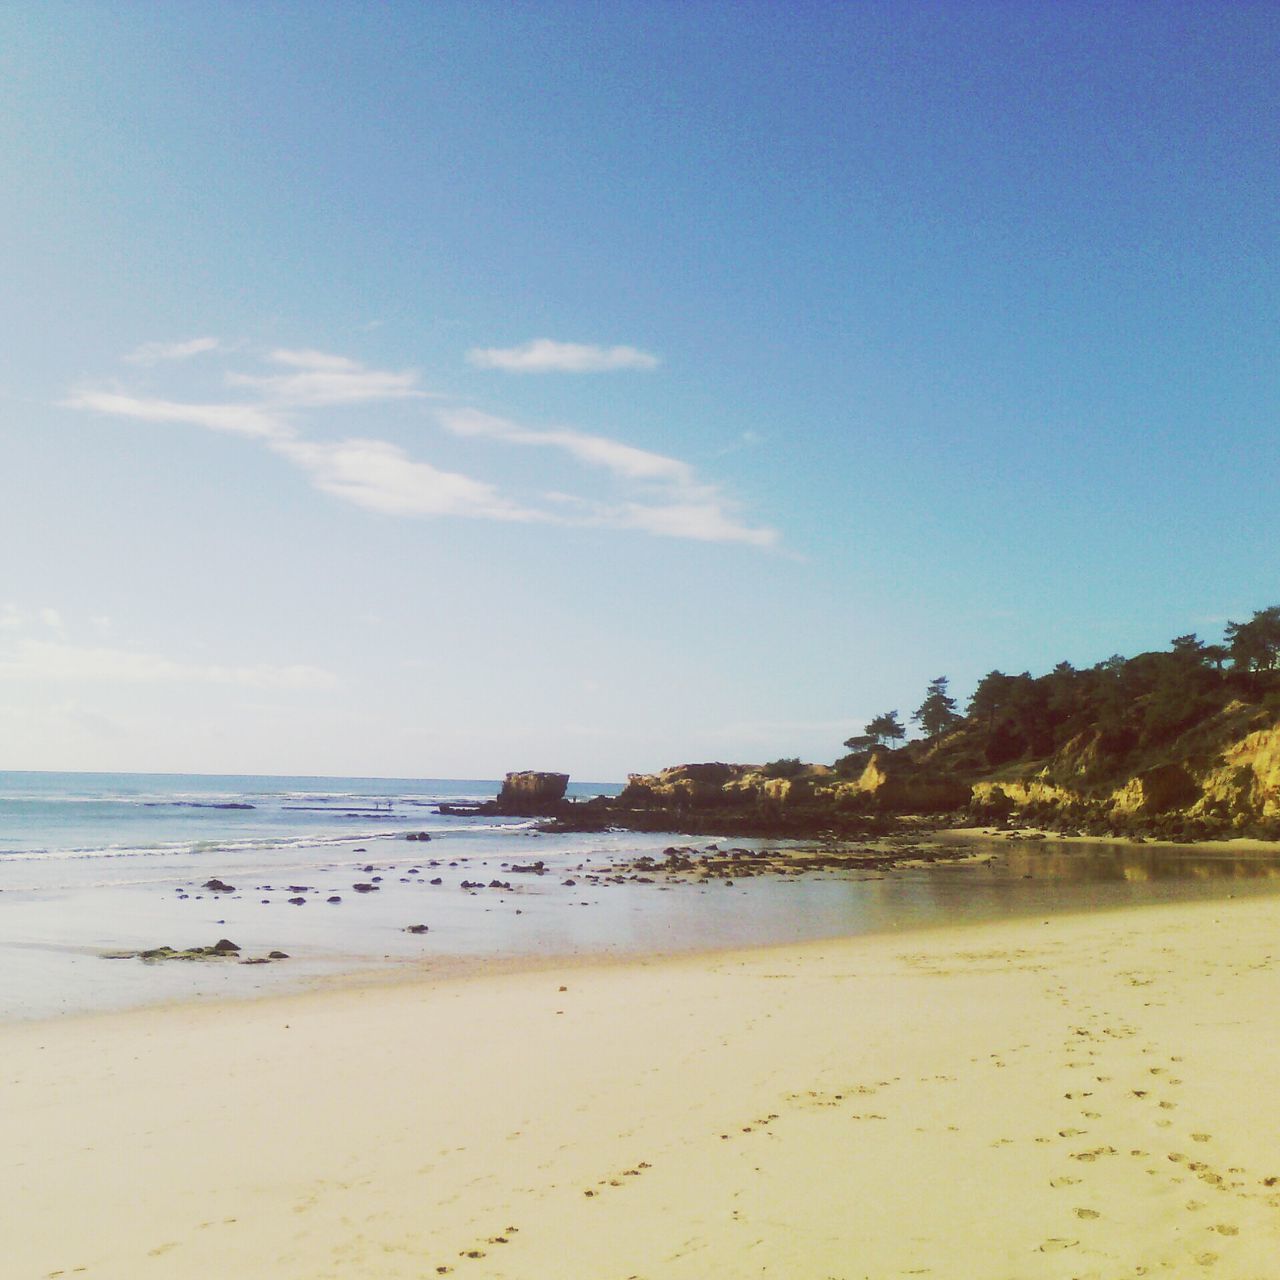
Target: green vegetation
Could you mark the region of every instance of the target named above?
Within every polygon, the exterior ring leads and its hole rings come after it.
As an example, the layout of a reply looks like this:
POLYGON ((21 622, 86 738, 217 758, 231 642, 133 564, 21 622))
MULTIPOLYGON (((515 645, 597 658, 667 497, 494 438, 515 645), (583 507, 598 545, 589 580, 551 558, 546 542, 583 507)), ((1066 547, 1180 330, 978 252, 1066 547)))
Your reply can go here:
POLYGON ((930 682, 926 696, 921 706, 913 713, 911 718, 919 723, 929 738, 933 739, 958 723, 961 718, 955 711, 956 701, 947 694, 948 678, 942 675, 930 682))
POLYGON ((793 778, 805 772, 807 766, 797 757, 781 758, 767 763, 762 767, 761 772, 766 778, 793 778))
MULTIPOLYGON (((879 715, 865 725, 864 736, 872 739, 874 743, 889 745, 906 737, 906 730, 899 720, 897 709, 879 715)), ((851 738, 845 745, 856 751, 851 738)))
MULTIPOLYGON (((1173 638, 1169 649, 1130 656, 1115 655, 1081 670, 1064 661, 1042 676, 991 671, 978 682, 963 716, 957 713, 944 676, 930 682, 922 705, 911 715, 928 737, 903 749, 914 759, 947 771, 1016 776, 1035 764, 1049 763, 1052 773, 1075 785, 1104 784, 1113 779, 1162 762, 1172 754, 1187 757, 1210 749, 1228 726, 1242 730, 1272 724, 1280 713, 1280 605, 1255 612, 1249 622, 1227 622, 1223 644, 1204 643, 1194 632, 1173 638)), ((904 736, 894 712, 868 723, 865 733, 844 743, 856 755, 904 736)), ((853 755, 836 763, 840 772, 850 773, 853 755)))

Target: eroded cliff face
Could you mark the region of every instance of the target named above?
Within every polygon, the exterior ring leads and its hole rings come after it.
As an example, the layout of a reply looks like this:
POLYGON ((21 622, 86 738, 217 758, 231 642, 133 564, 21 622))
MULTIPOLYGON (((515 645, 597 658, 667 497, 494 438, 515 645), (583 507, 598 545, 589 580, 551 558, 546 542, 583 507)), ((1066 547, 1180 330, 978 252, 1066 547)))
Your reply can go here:
POLYGON ((1280 818, 1280 724, 1271 728, 1250 733, 1223 752, 1219 763, 1205 771, 1200 780, 1200 796, 1194 807, 1197 812, 1239 814, 1265 819, 1280 818))
POLYGON ((972 785, 973 809, 995 815, 1005 808, 1029 809, 1042 814, 1047 810, 1110 819, 1122 826, 1180 817, 1229 832, 1280 820, 1280 723, 1232 738, 1228 720, 1224 739, 1194 755, 1155 764, 1101 790, 1087 781, 1098 767, 1095 744, 1074 742, 1033 773, 976 780, 972 785))
POLYGON ((964 807, 970 795, 966 781, 918 766, 890 751, 875 752, 857 780, 840 779, 827 766, 811 765, 792 777, 773 777, 760 766, 716 764, 680 765, 649 775, 632 775, 617 804, 645 808, 671 808, 677 811, 717 809, 781 814, 828 810, 834 814, 863 813, 934 813, 964 807))

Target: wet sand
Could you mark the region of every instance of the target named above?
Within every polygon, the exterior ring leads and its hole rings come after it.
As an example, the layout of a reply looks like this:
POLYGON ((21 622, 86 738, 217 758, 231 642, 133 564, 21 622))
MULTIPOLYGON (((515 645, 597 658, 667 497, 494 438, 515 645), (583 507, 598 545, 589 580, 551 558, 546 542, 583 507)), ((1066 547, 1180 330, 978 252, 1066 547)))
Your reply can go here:
POLYGON ((748 951, 548 967, 447 980, 407 979, 248 1002, 192 1004, 0 1027, 0 1140, 7 1158, 0 1227, 11 1275, 114 1277, 591 1277, 982 1277, 1271 1276, 1280 1239, 1280 898, 1270 896, 1027 919, 748 951))

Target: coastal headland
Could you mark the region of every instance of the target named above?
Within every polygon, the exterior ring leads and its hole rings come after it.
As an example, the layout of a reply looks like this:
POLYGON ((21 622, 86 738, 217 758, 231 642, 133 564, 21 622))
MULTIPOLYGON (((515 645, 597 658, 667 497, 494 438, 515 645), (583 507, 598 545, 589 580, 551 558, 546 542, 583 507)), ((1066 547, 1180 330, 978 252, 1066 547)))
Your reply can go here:
POLYGON ((4 1076, 0 1132, 10 1173, 0 1207, 7 1273, 16 1276, 213 1277, 616 1277, 976 1275, 1025 1279, 1162 1274, 1254 1279, 1271 1274, 1280 1233, 1280 1064, 1270 1049, 1280 1032, 1280 898, 1272 896, 987 924, 741 952, 541 965, 457 979, 430 973, 249 1002, 191 1004, 0 1026, 4 1076))

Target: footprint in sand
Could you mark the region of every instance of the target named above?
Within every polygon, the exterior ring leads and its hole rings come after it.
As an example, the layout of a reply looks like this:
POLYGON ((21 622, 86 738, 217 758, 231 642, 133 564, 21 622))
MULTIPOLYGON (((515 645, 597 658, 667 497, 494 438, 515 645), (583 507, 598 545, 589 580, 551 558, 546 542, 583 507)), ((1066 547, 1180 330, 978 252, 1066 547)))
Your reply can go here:
POLYGON ((1062 1176, 1050 1180, 1050 1186, 1054 1188, 1062 1188, 1072 1186, 1078 1184, 1081 1180, 1078 1178, 1070 1176, 1062 1176))
POLYGON ((1191 1137, 1193 1141, 1201 1143, 1207 1142, 1211 1140, 1211 1135, 1206 1133, 1191 1133, 1191 1137))
POLYGON ((1076 1217, 1082 1219, 1096 1219, 1100 1217, 1099 1211, 1081 1207, 1077 1207, 1074 1211, 1076 1217))
POLYGON ((1078 1245, 1080 1241, 1063 1238, 1051 1238, 1043 1242, 1039 1247, 1039 1251, 1048 1253, 1060 1251, 1074 1247, 1078 1245))
POLYGON ((1231 1224, 1220 1223, 1214 1225, 1211 1229, 1219 1234, 1226 1236, 1235 1236, 1239 1234, 1239 1228, 1231 1224))
POLYGON ((1205 1251, 1194 1256, 1194 1260, 1198 1265, 1205 1266, 1211 1266, 1218 1261, 1218 1255, 1210 1251, 1205 1251))

